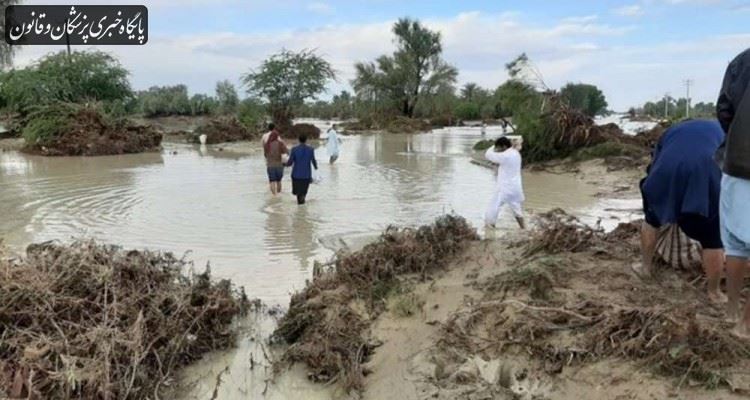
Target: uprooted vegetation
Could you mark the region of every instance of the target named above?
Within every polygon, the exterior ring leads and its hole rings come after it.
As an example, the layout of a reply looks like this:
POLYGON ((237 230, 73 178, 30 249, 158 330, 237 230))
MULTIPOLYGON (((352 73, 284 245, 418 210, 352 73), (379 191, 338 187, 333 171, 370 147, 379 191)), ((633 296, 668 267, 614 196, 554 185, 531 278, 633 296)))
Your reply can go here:
POLYGON ((245 312, 248 303, 243 290, 236 290, 228 280, 212 281, 209 270, 199 273, 189 272, 187 262, 170 254, 131 250, 83 241, 66 246, 50 243, 29 246, 26 258, 20 261, 0 260, 0 397, 35 399, 133 399, 156 398, 173 377, 174 370, 193 361, 208 351, 232 347, 236 338, 232 325, 234 317, 245 312))
POLYGON ((568 381, 576 368, 604 361, 625 359, 657 375, 671 379, 676 387, 696 386, 711 389, 726 385, 733 388, 743 385, 744 376, 736 372, 750 367, 750 343, 736 338, 731 334, 731 324, 725 322, 721 310, 710 305, 702 286, 691 282, 692 275, 672 270, 660 270, 659 282, 641 280, 629 273, 629 266, 634 260, 638 248, 637 223, 624 224, 608 234, 596 227, 591 228, 558 210, 545 215, 529 238, 512 244, 504 250, 510 268, 495 277, 475 285, 482 293, 480 300, 453 314, 442 327, 435 358, 442 360, 441 375, 435 383, 440 387, 451 389, 465 385, 466 377, 460 374, 478 360, 524 359, 528 369, 549 383, 559 376, 568 381))
POLYGON ((156 151, 160 150, 162 135, 149 126, 131 124, 127 120, 110 116, 103 112, 100 107, 67 103, 54 103, 32 108, 31 112, 18 123, 26 143, 25 152, 48 156, 83 156, 112 155, 156 151))
POLYGON ((189 141, 197 144, 200 143, 200 135, 206 135, 206 144, 215 144, 257 139, 261 136, 259 132, 253 132, 240 122, 236 117, 230 116, 223 116, 213 118, 204 122, 195 129, 189 141))
POLYGON ((308 139, 320 139, 320 129, 315 126, 311 124, 305 123, 293 124, 288 131, 282 135, 287 138, 295 139, 304 134, 308 139))
MULTIPOLYGON (((303 290, 292 297, 289 311, 280 322, 274 336, 289 343, 280 365, 300 362, 309 367, 311 379, 324 382, 338 380, 347 390, 361 390, 366 372, 362 365, 369 357, 377 345, 367 335, 372 322, 386 307, 388 296, 405 276, 416 276, 423 278, 429 273, 443 269, 455 255, 464 250, 470 241, 478 239, 476 232, 462 217, 448 215, 437 219, 434 224, 415 229, 390 227, 386 230, 377 241, 354 253, 341 255, 336 259, 332 269, 316 278, 303 290)), ((407 315, 420 300, 405 298, 402 311, 407 315)))

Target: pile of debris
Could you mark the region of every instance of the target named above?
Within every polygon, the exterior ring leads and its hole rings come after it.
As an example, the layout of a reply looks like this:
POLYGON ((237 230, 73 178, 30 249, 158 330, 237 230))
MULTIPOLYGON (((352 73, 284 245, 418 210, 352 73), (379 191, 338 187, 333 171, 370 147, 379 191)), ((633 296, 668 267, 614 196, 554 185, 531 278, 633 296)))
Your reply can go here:
POLYGON ((201 143, 199 138, 203 135, 206 135, 206 144, 215 144, 248 140, 254 140, 260 138, 260 133, 251 131, 235 117, 231 116, 229 117, 224 116, 211 119, 203 123, 196 128, 191 136, 190 141, 197 144, 201 143))
POLYGON ((417 118, 410 118, 399 116, 387 121, 385 125, 385 130, 390 133, 417 133, 428 132, 432 130, 432 125, 430 122, 417 118))
POLYGON ((25 260, 0 260, 0 397, 34 399, 134 399, 155 398, 173 376, 174 370, 193 361, 210 351, 232 347, 236 341, 232 325, 234 317, 245 313, 248 302, 243 290, 235 289, 229 280, 213 281, 207 268, 204 273, 192 273, 185 261, 168 253, 128 250, 81 240, 68 246, 50 242, 29 246, 25 260))
POLYGON ((321 133, 320 129, 315 126, 311 124, 305 123, 301 123, 297 124, 294 124, 287 132, 282 134, 285 138, 293 139, 297 139, 299 136, 304 134, 308 139, 319 139, 321 133))
POLYGON ((748 388, 742 371, 750 367, 750 343, 732 336, 732 324, 725 321, 721 310, 710 305, 703 287, 696 287, 691 275, 679 270, 666 270, 660 282, 642 280, 628 273, 638 237, 638 222, 623 224, 613 232, 605 233, 597 227, 587 228, 575 219, 557 211, 542 217, 541 225, 529 239, 505 249, 509 269, 475 287, 482 291, 481 299, 454 314, 441 328, 439 344, 432 357, 441 361, 441 374, 435 385, 447 389, 476 384, 476 378, 461 376, 464 366, 478 360, 512 361, 524 366, 524 376, 534 376, 551 383, 558 375, 562 381, 570 379, 585 366, 594 367, 598 362, 610 360, 623 365, 622 359, 630 360, 636 370, 645 367, 658 375, 674 381, 675 386, 748 388))
POLYGON ((473 240, 478 240, 477 232, 461 217, 449 215, 438 218, 434 224, 414 229, 388 228, 377 241, 352 254, 340 254, 334 262, 331 270, 320 275, 303 290, 292 297, 289 311, 281 320, 274 336, 290 345, 286 350, 282 362, 277 367, 299 362, 309 367, 311 380, 324 382, 339 381, 347 390, 361 390, 365 373, 362 366, 377 345, 368 338, 367 331, 374 318, 384 310, 387 297, 398 285, 400 279, 406 276, 424 277, 428 273, 442 269, 473 240))
POLYGON ((26 116, 22 124, 22 134, 26 141, 25 152, 47 156, 88 156, 111 155, 159 151, 163 136, 148 125, 134 125, 123 119, 108 116, 96 107, 62 103, 50 104, 52 105, 41 106, 26 116))

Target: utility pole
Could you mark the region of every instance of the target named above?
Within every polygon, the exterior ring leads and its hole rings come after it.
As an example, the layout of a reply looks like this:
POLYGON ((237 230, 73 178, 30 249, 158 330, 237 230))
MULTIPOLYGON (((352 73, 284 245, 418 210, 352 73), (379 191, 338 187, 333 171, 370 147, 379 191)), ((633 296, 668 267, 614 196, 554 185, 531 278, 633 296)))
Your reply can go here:
POLYGON ((664 98, 664 116, 665 120, 668 119, 669 115, 668 106, 669 103, 668 102, 670 95, 670 93, 665 93, 664 98))
POLYGON ((691 104, 690 97, 690 89, 691 85, 695 82, 691 79, 685 79, 684 83, 686 87, 687 94, 686 101, 686 118, 690 118, 690 102, 691 104))

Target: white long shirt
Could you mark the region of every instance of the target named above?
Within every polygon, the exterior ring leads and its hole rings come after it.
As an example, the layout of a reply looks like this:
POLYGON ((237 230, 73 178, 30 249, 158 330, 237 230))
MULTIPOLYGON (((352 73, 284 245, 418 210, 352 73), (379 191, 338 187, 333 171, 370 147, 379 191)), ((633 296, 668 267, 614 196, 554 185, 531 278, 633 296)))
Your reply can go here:
POLYGON ((329 129, 327 137, 327 151, 329 156, 339 156, 339 141, 337 133, 335 129, 329 129))
POLYGON ((510 148, 502 152, 495 152, 494 147, 490 147, 485 154, 486 159, 498 165, 496 189, 506 201, 515 202, 524 202, 524 197, 521 172, 522 158, 518 150, 514 148, 510 148))

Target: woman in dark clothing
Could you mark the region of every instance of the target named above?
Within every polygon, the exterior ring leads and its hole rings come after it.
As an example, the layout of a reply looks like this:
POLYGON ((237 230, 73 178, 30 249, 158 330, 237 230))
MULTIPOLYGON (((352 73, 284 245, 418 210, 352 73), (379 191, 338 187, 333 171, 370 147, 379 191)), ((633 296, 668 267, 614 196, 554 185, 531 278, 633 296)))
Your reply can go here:
POLYGON ((298 139, 300 144, 291 149, 287 166, 292 166, 292 171, 291 175, 292 181, 292 193, 297 196, 298 205, 304 204, 310 183, 312 182, 312 171, 311 166, 318 170, 317 162, 315 158, 314 149, 306 144, 307 139, 306 135, 300 135, 298 139))
POLYGON ((724 259, 719 220, 719 197, 722 173, 712 157, 724 139, 724 134, 720 125, 715 121, 692 120, 675 125, 664 133, 655 150, 647 176, 640 184, 644 207, 645 221, 642 228, 642 264, 634 267, 635 271, 641 275, 650 274, 655 250, 658 228, 668 224, 677 224, 687 236, 701 243, 703 267, 708 279, 708 293, 710 300, 718 302, 725 301, 726 297, 720 292, 719 283, 724 259))

